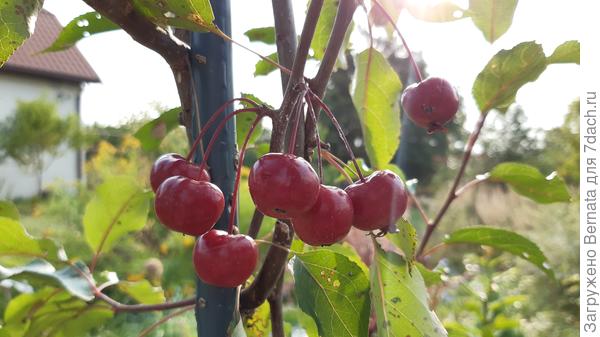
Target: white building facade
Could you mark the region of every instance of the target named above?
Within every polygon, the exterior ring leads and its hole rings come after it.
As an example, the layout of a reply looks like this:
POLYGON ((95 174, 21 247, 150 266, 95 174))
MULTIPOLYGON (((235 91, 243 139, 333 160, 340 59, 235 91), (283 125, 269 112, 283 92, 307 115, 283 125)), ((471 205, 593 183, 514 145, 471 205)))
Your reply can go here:
MULTIPOLYGON (((18 101, 31 101, 42 97, 55 103, 61 117, 80 114, 80 99, 84 83, 89 82, 99 82, 99 78, 78 50, 74 47, 62 52, 38 54, 52 43, 62 28, 54 16, 45 10, 39 15, 34 35, 23 44, 0 70, 0 124, 15 113, 18 101)), ((46 155, 44 162, 46 166, 42 179, 42 187, 46 188, 50 185, 58 182, 71 183, 81 180, 83 176, 83 155, 80 149, 71 149, 66 144, 61 146, 59 154, 54 157, 46 155)), ((28 198, 38 194, 38 178, 35 172, 28 171, 8 157, 0 163, 0 199, 28 198)))

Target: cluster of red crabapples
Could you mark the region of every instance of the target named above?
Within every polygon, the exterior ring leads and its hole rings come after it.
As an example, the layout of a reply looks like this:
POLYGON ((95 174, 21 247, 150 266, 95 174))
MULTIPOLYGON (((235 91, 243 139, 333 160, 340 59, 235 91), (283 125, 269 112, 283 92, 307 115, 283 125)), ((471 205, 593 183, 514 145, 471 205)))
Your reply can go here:
MULTIPOLYGON (((330 245, 343 240, 353 226, 361 230, 387 232, 403 215, 407 207, 408 196, 402 181, 396 174, 388 170, 376 171, 367 177, 363 176, 340 126, 333 114, 321 99, 306 88, 305 104, 299 103, 290 118, 295 122, 286 153, 267 153, 256 161, 251 169, 248 179, 249 190, 256 208, 265 215, 279 219, 289 220, 297 236, 305 243, 315 246, 330 245), (343 189, 322 184, 320 139, 317 132, 318 175, 307 160, 293 154, 298 125, 304 113, 315 122, 316 118, 313 106, 315 102, 328 116, 337 130, 354 164, 355 172, 359 179, 343 189)), ((193 261, 198 277, 206 283, 220 287, 236 287, 244 283, 252 274, 258 261, 258 251, 255 241, 249 236, 233 233, 238 192, 244 153, 253 130, 266 113, 264 108, 247 98, 238 98, 225 103, 202 128, 186 159, 178 154, 164 154, 154 163, 150 177, 151 185, 156 194, 155 209, 158 218, 162 224, 174 231, 199 237, 194 248, 193 261), (255 112, 257 116, 250 128, 240 151, 239 162, 229 214, 229 226, 227 231, 212 229, 225 209, 225 198, 221 190, 211 182, 206 163, 217 137, 227 120, 242 112, 255 112), (204 161, 198 166, 190 162, 203 135, 220 114, 234 101, 241 101, 252 107, 237 110, 229 114, 218 126, 204 152, 204 161)), ((409 56, 417 74, 418 82, 406 88, 401 96, 401 103, 404 111, 415 124, 426 129, 430 133, 441 130, 456 114, 459 104, 457 92, 448 81, 437 77, 431 77, 423 80, 409 50, 409 56)), ((338 162, 336 169, 345 170, 338 164, 343 163, 332 155, 338 162)))

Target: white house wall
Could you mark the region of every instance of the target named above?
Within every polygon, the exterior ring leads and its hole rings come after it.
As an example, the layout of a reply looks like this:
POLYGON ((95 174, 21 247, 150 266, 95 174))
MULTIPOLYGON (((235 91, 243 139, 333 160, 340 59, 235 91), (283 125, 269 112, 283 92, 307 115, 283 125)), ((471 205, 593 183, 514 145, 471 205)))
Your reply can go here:
MULTIPOLYGON (((78 100, 81 90, 81 85, 74 83, 68 83, 6 73, 0 73, 0 123, 5 121, 5 119, 15 113, 18 100, 27 101, 34 100, 42 96, 56 103, 60 115, 64 117, 72 114, 76 114, 78 109, 78 100)), ((29 197, 34 196, 37 192, 37 179, 35 174, 27 171, 10 159, 6 159, 4 162, 0 162, 0 199, 7 199, 29 197)), ((49 157, 45 158, 46 169, 43 175, 43 187, 47 188, 51 184, 61 181, 68 183, 78 181, 78 160, 77 151, 63 146, 59 155, 53 158, 49 157)))

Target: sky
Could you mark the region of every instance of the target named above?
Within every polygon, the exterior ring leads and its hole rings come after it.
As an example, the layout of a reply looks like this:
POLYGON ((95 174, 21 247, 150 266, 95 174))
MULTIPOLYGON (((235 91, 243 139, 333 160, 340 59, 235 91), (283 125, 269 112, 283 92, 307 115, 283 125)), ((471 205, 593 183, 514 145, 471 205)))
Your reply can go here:
MULTIPOLYGON (((430 23, 417 20, 404 11, 399 19, 398 25, 413 52, 421 53, 427 65, 427 71, 430 75, 445 78, 453 84, 464 99, 464 110, 467 115, 466 129, 472 129, 478 114, 471 92, 473 81, 492 56, 502 49, 509 49, 521 42, 534 40, 542 44, 547 56, 562 42, 579 38, 581 1, 537 0, 520 0, 509 31, 492 44, 488 43, 469 18, 447 23, 430 23)), ((133 41, 126 33, 120 31, 98 34, 82 40, 77 46, 101 78, 102 83, 86 85, 82 98, 82 121, 86 124, 116 125, 141 115, 157 116, 156 106, 174 107, 179 105, 175 84, 170 69, 160 56, 133 41)), ((578 65, 551 65, 536 82, 524 86, 517 96, 517 103, 523 107, 528 118, 527 124, 532 127, 547 129, 561 125, 569 104, 579 95, 580 74, 578 65)), ((233 50, 234 95, 246 91, 277 107, 281 100, 280 80, 278 72, 255 78, 253 74, 257 57, 234 45, 233 50)), ((265 56, 275 51, 275 47, 257 43, 250 43, 243 34, 248 29, 274 25, 271 15, 271 0, 231 0, 232 6, 233 38, 265 56)), ((46 0, 44 7, 55 15, 63 25, 79 15, 92 10, 80 0, 46 0)), ((294 0, 297 32, 301 31, 306 0, 294 0)), ((360 34, 355 34, 351 40, 352 48, 359 52, 368 45, 360 34)), ((354 19, 359 24, 366 22, 364 13, 358 10, 354 19)), ((465 9, 468 5, 468 0, 453 0, 465 9)), ((437 1, 433 0, 407 0, 412 1, 437 1)))

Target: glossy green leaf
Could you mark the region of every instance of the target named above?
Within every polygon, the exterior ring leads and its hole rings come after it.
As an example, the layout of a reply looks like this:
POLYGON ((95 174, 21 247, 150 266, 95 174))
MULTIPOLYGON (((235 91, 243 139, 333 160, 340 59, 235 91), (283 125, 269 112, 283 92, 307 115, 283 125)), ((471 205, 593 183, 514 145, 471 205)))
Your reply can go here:
POLYGON ((44 260, 37 259, 25 265, 16 267, 8 268, 0 266, 0 279, 10 278, 20 280, 24 279, 28 281, 32 284, 42 284, 46 285, 50 283, 61 287, 73 295, 85 301, 89 301, 93 299, 94 295, 90 287, 89 281, 83 275, 91 276, 87 267, 84 263, 79 262, 59 270, 56 270, 53 265, 44 260))
POLYGON ((149 281, 144 279, 140 281, 134 282, 120 282, 117 287, 123 292, 134 299, 139 303, 144 304, 159 304, 165 302, 165 297, 163 289, 160 287, 153 286, 149 281))
POLYGON ((407 8, 411 15, 417 19, 429 22, 447 22, 462 19, 467 17, 469 13, 459 6, 450 1, 445 1, 430 3, 419 1, 407 2, 407 8))
POLYGON ((20 223, 10 218, 0 216, 0 260, 3 264, 11 266, 28 261, 34 258, 43 258, 53 262, 61 261, 65 259, 64 253, 61 248, 56 245, 52 240, 46 239, 37 239, 30 236, 20 223))
POLYGON ((429 309, 428 302, 428 296, 424 281, 417 269, 410 272, 406 260, 396 253, 383 251, 376 243, 374 260, 371 265, 371 296, 377 319, 378 336, 399 336, 426 337, 447 336, 446 331, 434 312, 429 309))
POLYGON ((252 42, 262 42, 266 44, 274 45, 276 41, 275 36, 275 28, 271 26, 270 27, 266 27, 254 28, 249 30, 244 33, 248 38, 252 42))
POLYGON ((322 59, 330 37, 338 6, 339 0, 324 0, 322 9, 317 22, 313 39, 311 43, 311 47, 314 53, 313 56, 320 61, 322 59))
POLYGON ((325 249, 337 253, 344 255, 358 266, 366 273, 368 273, 368 268, 362 260, 357 252, 354 247, 349 244, 345 242, 328 246, 318 249, 325 249))
POLYGON ((142 148, 147 151, 158 151, 161 143, 168 133, 179 126, 179 116, 181 112, 181 107, 177 107, 164 112, 157 118, 148 122, 145 124, 135 132, 134 137, 140 141, 142 148))
POLYGON ((101 325, 113 316, 113 312, 108 305, 101 303, 90 305, 64 291, 48 287, 45 287, 33 293, 22 294, 12 299, 9 303, 4 314, 4 325, 2 330, 9 332, 7 336, 34 337, 45 336, 66 337, 86 335, 88 331, 101 325))
POLYGON ((472 91, 474 97, 481 112, 486 113, 492 109, 496 109, 504 111, 515 101, 516 94, 521 87, 527 83, 535 81, 546 68, 546 59, 541 45, 534 42, 523 42, 508 50, 501 50, 493 57, 479 74, 474 83, 472 91))
MULTIPOLYGON (((251 126, 254 122, 257 116, 253 113, 243 113, 239 114, 235 117, 236 121, 236 139, 238 146, 240 149, 244 142, 245 138, 249 131, 251 126)), ((252 144, 260 137, 262 130, 262 126, 260 122, 259 122, 254 129, 253 133, 250 137, 248 147, 252 147, 252 144)))
POLYGON ((119 29, 121 28, 105 17, 96 12, 90 12, 79 16, 74 19, 66 25, 52 44, 51 46, 44 50, 44 52, 53 52, 67 49, 75 45, 80 40, 91 35, 119 29))
POLYGON ((481 31, 488 42, 492 43, 495 41, 507 31, 511 25, 518 0, 469 0, 469 9, 468 11, 474 23, 481 31))
POLYGON ((270 310, 269 303, 266 301, 253 311, 251 315, 244 316, 243 321, 245 332, 248 337, 268 337, 271 329, 270 310))
POLYGON ((549 276, 554 278, 554 274, 547 261, 546 257, 536 244, 528 239, 514 232, 497 228, 485 227, 468 227, 456 231, 447 236, 444 241, 447 244, 456 244, 465 243, 490 246, 503 251, 511 253, 524 259, 530 262, 539 268, 549 276))
POLYGON ((530 165, 508 162, 499 164, 490 172, 489 179, 496 182, 502 182, 508 184, 514 191, 539 203, 568 202, 571 198, 566 183, 554 172, 547 176, 542 175, 538 169, 530 165))
POLYGON ((207 31, 218 32, 218 29, 213 22, 215 17, 209 0, 164 0, 160 1, 148 0, 133 0, 134 8, 143 15, 157 25, 162 27, 171 26, 196 31, 207 31))
POLYGON ((405 219, 401 218, 396 224, 398 231, 397 233, 388 233, 385 237, 389 240, 404 253, 406 260, 408 261, 409 269, 410 270, 415 260, 417 237, 416 231, 413 225, 405 219))
POLYGON ((549 64, 556 63, 571 63, 580 64, 580 42, 576 40, 572 40, 565 42, 556 48, 554 52, 549 56, 547 60, 549 64))
POLYGON ((418 262, 415 264, 425 283, 426 287, 429 287, 440 283, 443 281, 442 276, 442 272, 435 270, 431 270, 426 267, 422 264, 418 262))
MULTIPOLYGON (((93 329, 100 327, 107 321, 113 317, 114 313, 112 309, 106 305, 99 304, 97 305, 89 305, 76 311, 72 311, 66 319, 62 319, 53 327, 53 331, 56 331, 53 337, 65 337, 80 336, 93 329)), ((41 325, 43 329, 45 325, 41 325)))
MULTIPOLYGON (((274 109, 274 107, 263 100, 252 94, 248 93, 242 93, 241 96, 245 98, 249 99, 253 101, 257 104, 260 105, 264 105, 271 109, 274 109)), ((254 106, 242 101, 240 104, 245 107, 248 108, 254 107, 254 106)))
POLYGON ((368 333, 368 326, 370 309, 369 290, 369 284, 367 276, 361 268, 345 256, 328 250, 316 250, 305 253, 299 254, 293 259, 293 268, 295 283, 295 292, 300 308, 315 320, 321 337, 366 337, 368 333))
POLYGON ((4 0, 0 2, 0 66, 1 68, 4 64, 14 52, 18 48, 22 45, 24 41, 30 37, 34 30, 36 20, 37 16, 43 5, 43 0, 4 0))
POLYGON ((398 104, 398 97, 402 89, 402 83, 394 70, 382 54, 373 49, 366 49, 357 56, 356 65, 356 71, 352 85, 352 99, 360 120, 364 137, 365 147, 371 163, 374 168, 381 168, 388 164, 393 157, 399 145, 400 129, 400 112, 398 104))
MULTIPOLYGON (((255 76, 263 76, 267 75, 276 70, 277 70, 276 66, 268 62, 263 59, 260 59, 255 65, 254 77, 255 76)), ((278 57, 277 53, 273 53, 265 57, 277 62, 278 62, 278 57)))
POLYGON ((293 329, 300 329, 304 330, 304 334, 301 336, 312 337, 319 337, 318 330, 316 324, 312 318, 297 308, 292 308, 288 307, 284 309, 284 322, 290 324, 293 329))
POLYGON ((86 241, 94 252, 110 249, 120 237, 130 232, 143 228, 146 223, 151 192, 144 192, 132 177, 115 176, 108 179, 97 187, 94 196, 86 207, 83 219, 84 232, 86 241))
POLYGON ((0 217, 5 217, 13 220, 18 221, 20 220, 20 216, 19 212, 17 208, 12 202, 8 201, 4 201, 0 200, 0 217))

